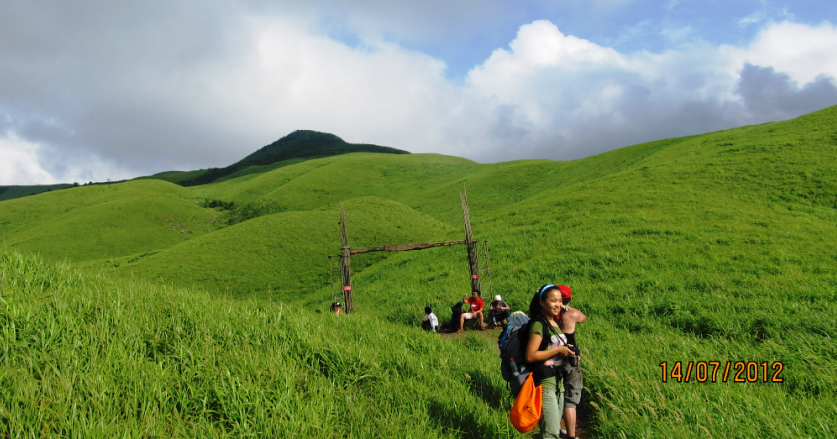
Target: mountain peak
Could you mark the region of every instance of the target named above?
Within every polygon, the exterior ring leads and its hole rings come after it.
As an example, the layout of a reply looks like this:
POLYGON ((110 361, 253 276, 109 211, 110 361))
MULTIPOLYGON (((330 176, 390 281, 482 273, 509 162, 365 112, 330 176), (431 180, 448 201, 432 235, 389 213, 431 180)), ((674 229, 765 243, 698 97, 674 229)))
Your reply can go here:
POLYGON ((410 152, 394 148, 368 144, 356 144, 348 143, 339 137, 333 134, 309 130, 297 130, 247 156, 238 162, 224 168, 214 168, 209 170, 192 180, 179 183, 187 186, 210 183, 218 179, 232 174, 250 166, 264 166, 292 159, 309 159, 358 152, 386 153, 391 154, 408 154, 410 152))

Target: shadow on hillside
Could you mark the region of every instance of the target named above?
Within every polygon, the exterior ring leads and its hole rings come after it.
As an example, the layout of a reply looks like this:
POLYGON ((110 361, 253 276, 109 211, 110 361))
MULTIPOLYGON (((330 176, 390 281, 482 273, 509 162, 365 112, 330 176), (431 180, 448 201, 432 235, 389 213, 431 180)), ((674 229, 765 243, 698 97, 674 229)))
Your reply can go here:
POLYGON ((443 403, 437 400, 433 400, 428 403, 428 409, 430 417, 445 433, 452 433, 464 439, 482 439, 496 436, 496 432, 490 425, 481 423, 478 417, 470 411, 466 410, 464 405, 460 404, 455 406, 443 403))
MULTIPOLYGON (((467 373, 471 377, 469 386, 471 393, 481 398, 486 404, 495 409, 511 410, 511 401, 510 397, 511 393, 509 386, 499 387, 492 383, 492 379, 483 372, 479 370, 472 370, 467 373)), ((496 372, 499 374, 499 370, 496 372)))

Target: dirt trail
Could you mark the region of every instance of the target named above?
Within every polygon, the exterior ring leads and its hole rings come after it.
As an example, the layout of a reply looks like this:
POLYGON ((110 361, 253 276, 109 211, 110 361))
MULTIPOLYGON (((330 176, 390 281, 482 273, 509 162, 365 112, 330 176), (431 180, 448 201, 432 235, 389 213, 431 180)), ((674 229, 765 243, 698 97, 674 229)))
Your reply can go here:
MULTIPOLYGON (((502 328, 498 327, 493 329, 487 329, 482 331, 476 330, 468 330, 456 333, 440 333, 440 337, 447 339, 459 339, 467 337, 469 334, 473 334, 488 340, 496 346, 496 344, 502 328)), ((588 417, 589 413, 584 410, 577 410, 577 417, 576 436, 580 439, 590 439, 590 435, 587 431, 588 417)), ((498 368, 498 375, 500 372, 498 368)))

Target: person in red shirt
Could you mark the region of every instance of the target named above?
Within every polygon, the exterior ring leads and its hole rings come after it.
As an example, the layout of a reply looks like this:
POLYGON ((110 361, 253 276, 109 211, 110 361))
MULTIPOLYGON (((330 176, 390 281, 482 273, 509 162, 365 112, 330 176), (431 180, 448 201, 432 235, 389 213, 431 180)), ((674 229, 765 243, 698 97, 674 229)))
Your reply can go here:
POLYGON ((462 315, 467 319, 474 318, 479 318, 480 330, 485 330, 484 321, 484 302, 481 298, 481 293, 477 290, 473 290, 472 297, 468 298, 467 295, 463 295, 463 303, 470 303, 470 312, 462 315))

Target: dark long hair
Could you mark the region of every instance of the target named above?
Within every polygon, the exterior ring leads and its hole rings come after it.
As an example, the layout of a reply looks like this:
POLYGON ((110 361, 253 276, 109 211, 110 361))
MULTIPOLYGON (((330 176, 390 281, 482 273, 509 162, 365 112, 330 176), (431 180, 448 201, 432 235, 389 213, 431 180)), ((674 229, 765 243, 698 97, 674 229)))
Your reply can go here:
POLYGON ((531 301, 529 306, 529 310, 528 314, 530 319, 539 319, 543 317, 543 307, 541 302, 542 298, 546 296, 550 291, 554 289, 559 289, 556 285, 549 284, 545 284, 539 288, 534 296, 531 301))

